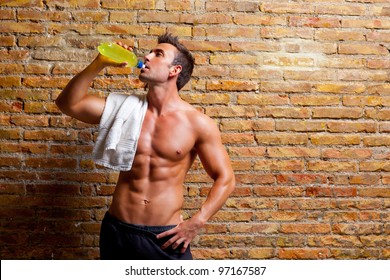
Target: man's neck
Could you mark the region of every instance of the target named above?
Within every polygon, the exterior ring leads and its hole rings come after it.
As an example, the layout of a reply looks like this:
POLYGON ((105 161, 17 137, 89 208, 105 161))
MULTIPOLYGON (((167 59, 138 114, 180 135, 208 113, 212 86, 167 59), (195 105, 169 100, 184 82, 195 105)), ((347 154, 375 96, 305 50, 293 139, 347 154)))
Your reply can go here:
POLYGON ((150 87, 147 94, 147 98, 149 107, 159 115, 166 113, 174 109, 176 103, 182 101, 178 93, 177 89, 175 84, 175 87, 168 87, 156 86, 150 87))

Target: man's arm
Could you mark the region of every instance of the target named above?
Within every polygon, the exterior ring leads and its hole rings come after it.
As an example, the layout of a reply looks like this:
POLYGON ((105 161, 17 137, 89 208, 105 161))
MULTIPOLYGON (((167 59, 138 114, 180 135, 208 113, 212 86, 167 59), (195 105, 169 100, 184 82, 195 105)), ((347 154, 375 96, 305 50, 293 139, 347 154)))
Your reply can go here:
POLYGON ((214 121, 208 118, 208 125, 209 129, 206 133, 202 133, 200 138, 196 146, 196 149, 203 166, 208 175, 214 180, 214 182, 209 192, 206 200, 199 211, 194 217, 200 221, 203 225, 224 205, 228 197, 233 191, 235 187, 235 180, 229 157, 221 141, 220 133, 214 121))
POLYGON ((122 67, 126 66, 126 63, 117 63, 99 54, 94 61, 81 72, 74 77, 70 81, 58 97, 55 102, 59 109, 65 114, 84 122, 94 124, 99 123, 105 104, 105 98, 88 95, 88 89, 93 80, 98 74, 101 71, 107 66, 122 67))
POLYGON ((208 174, 214 181, 212 186, 205 201, 198 212, 191 218, 181 223, 175 228, 158 235, 157 238, 162 238, 173 234, 171 239, 166 242, 162 247, 164 249, 170 246, 175 250, 180 244, 184 243, 181 253, 184 253, 189 244, 205 224, 224 204, 235 187, 235 180, 234 175, 227 152, 222 144, 219 131, 213 120, 208 118, 202 120, 201 128, 203 128, 195 147, 203 166, 208 174))

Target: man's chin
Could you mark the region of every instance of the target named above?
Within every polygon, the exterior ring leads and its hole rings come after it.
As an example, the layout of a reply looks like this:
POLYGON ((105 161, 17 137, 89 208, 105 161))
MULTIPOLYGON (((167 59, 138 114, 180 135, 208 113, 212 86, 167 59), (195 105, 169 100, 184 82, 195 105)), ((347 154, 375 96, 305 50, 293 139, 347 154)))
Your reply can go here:
POLYGON ((139 75, 139 80, 145 83, 147 83, 147 78, 143 75, 142 71, 139 75))

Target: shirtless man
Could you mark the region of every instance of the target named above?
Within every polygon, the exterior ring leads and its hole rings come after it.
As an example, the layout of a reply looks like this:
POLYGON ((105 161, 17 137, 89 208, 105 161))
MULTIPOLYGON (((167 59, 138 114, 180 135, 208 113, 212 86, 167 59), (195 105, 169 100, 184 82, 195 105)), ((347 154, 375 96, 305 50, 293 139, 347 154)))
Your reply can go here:
MULTIPOLYGON (((229 158, 221 142, 219 130, 214 121, 181 99, 178 92, 190 79, 194 63, 192 56, 186 48, 174 37, 169 34, 160 35, 157 46, 144 57, 146 67, 140 71, 139 79, 148 85, 147 99, 148 107, 143 121, 132 169, 120 172, 112 203, 102 222, 100 241, 101 259, 192 259, 189 244, 205 224, 224 204, 235 187, 234 176, 229 158), (214 181, 205 201, 199 210, 190 218, 184 221, 181 214, 183 202, 183 186, 186 174, 197 155, 199 157, 205 170, 214 181)), ((127 63, 117 63, 99 54, 93 62, 71 80, 56 100, 57 107, 66 114, 87 123, 98 124, 105 108, 106 99, 87 94, 90 83, 105 67, 125 67, 127 63)), ((125 48, 131 48, 120 44, 125 48)))

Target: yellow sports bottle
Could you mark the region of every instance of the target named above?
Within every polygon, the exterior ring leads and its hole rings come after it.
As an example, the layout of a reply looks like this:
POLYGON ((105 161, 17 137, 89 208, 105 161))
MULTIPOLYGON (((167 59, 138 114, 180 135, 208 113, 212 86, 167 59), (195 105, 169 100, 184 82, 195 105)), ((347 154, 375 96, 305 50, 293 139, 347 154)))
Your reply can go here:
POLYGON ((98 51, 104 56, 109 58, 114 61, 119 63, 123 62, 127 62, 129 64, 126 66, 131 67, 143 68, 145 67, 143 62, 139 60, 138 59, 136 55, 132 52, 126 49, 115 43, 110 43, 104 42, 106 43, 101 43, 98 47, 98 51))

